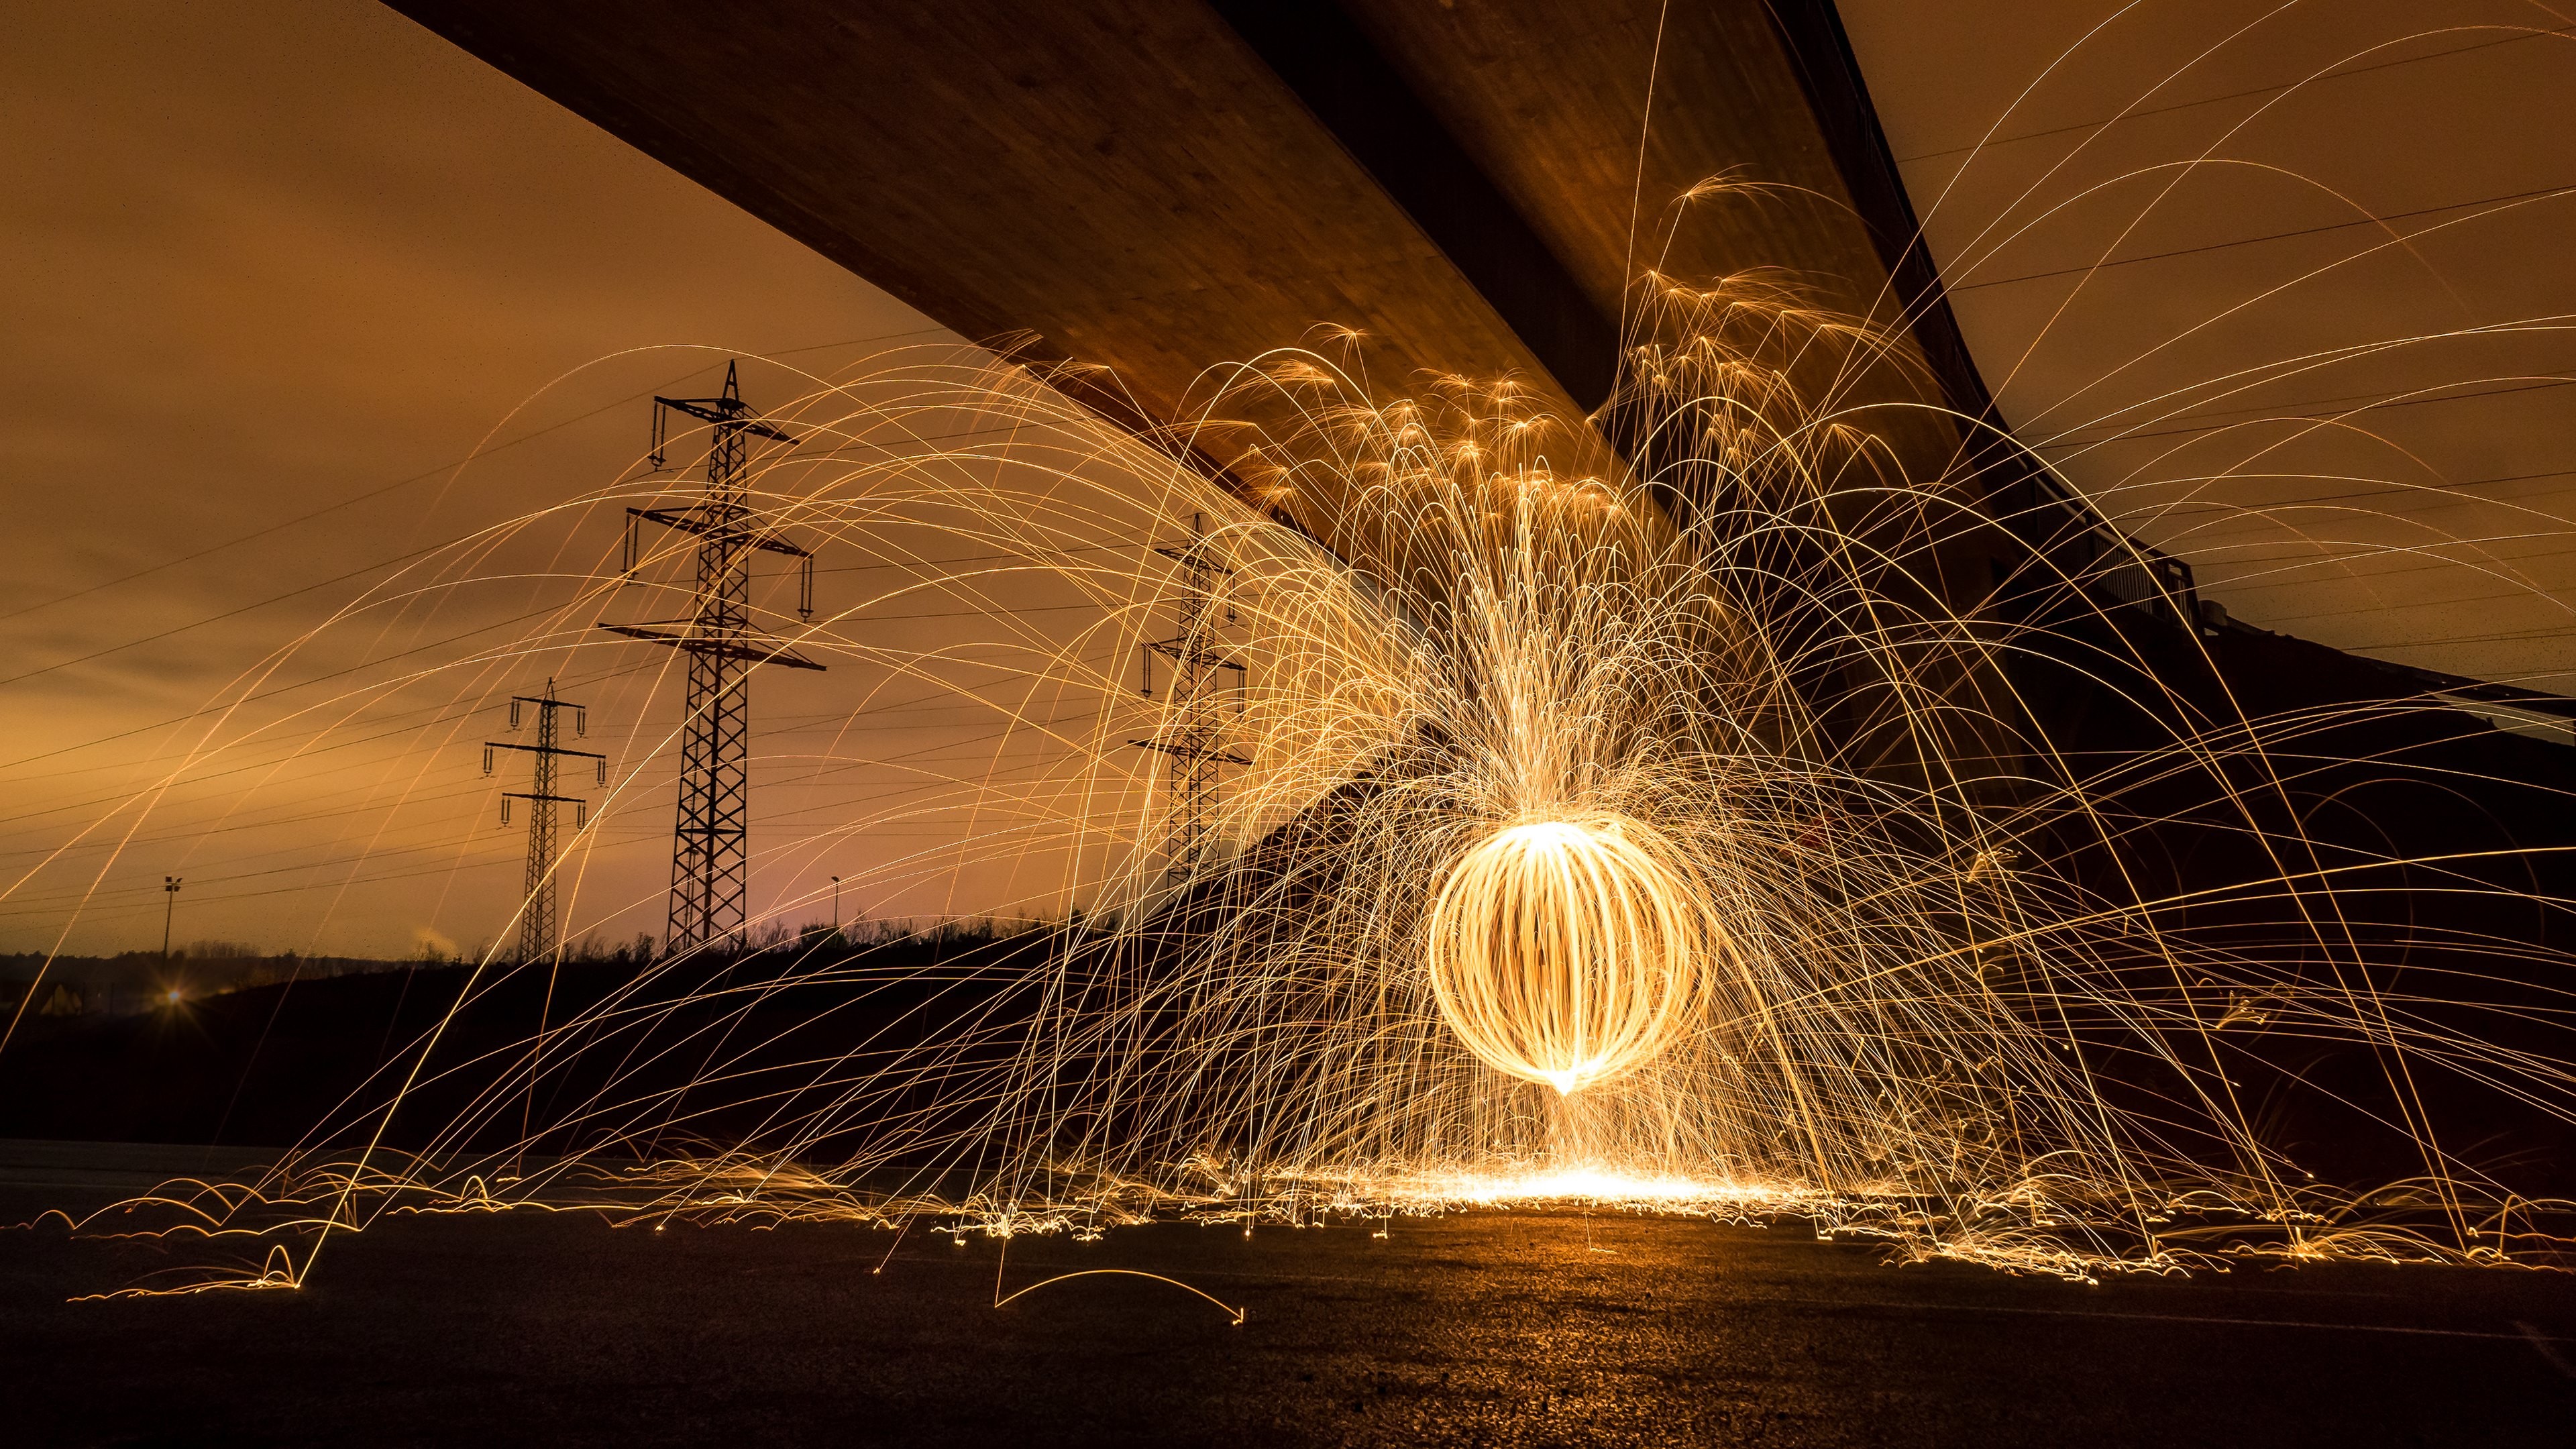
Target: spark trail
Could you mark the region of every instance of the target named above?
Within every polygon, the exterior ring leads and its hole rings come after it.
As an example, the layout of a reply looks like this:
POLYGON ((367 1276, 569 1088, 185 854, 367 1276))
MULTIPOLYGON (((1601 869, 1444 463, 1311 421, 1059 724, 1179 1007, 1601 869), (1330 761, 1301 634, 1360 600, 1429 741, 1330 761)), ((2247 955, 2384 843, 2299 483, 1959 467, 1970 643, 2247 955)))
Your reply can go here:
MULTIPOLYGON (((829 617, 759 621, 794 648, 851 675, 982 703, 1001 737, 988 761, 812 833, 821 842, 942 811, 976 822, 973 856, 897 858, 873 885, 1007 866, 1034 918, 1084 918, 985 947, 941 952, 909 940, 661 960, 525 1039, 468 1051, 430 1033, 316 1130, 309 1155, 248 1189, 177 1195, 193 1231, 298 1241, 294 1272, 214 1280, 273 1286, 308 1271, 321 1237, 396 1210, 600 1207, 633 1222, 833 1219, 964 1232, 1094 1231, 1165 1215, 1291 1224, 1483 1203, 1565 1200, 1809 1222, 1927 1255, 2069 1274, 2169 1269, 2240 1253, 2470 1259, 2535 1248, 2533 1209, 2450 1152, 2408 1074, 2440 1066, 2486 1074, 2565 1115, 2566 1066, 2449 1028, 2374 977, 2373 938, 2354 923, 2367 869, 2272 828, 2263 801, 2295 769, 2259 720, 2194 716, 2137 656, 2083 655, 2105 687, 2164 708, 2167 736, 2096 772, 2016 689, 2014 664, 2093 595, 2061 573, 2045 625, 1943 592, 1942 550, 2001 527, 1965 477, 1908 478, 1835 380, 1904 361, 1891 338, 1752 276, 1661 292, 1602 424, 1635 462, 1612 465, 1591 420, 1547 416, 1510 384, 1449 379, 1412 398, 1373 397, 1337 356, 1291 349, 1228 373, 1170 438, 1138 438, 1097 421, 1026 368, 893 367, 780 412, 808 452, 754 458, 746 497, 764 525, 861 552, 948 559, 829 617), (1251 762, 1200 850, 1174 869, 1121 668, 1152 630, 1170 579, 1138 541, 1198 513, 1249 677, 1227 744, 1251 762), (2272 1029, 2377 1054, 2426 1171, 2395 1197, 2314 1186, 2236 1092, 2242 1025, 2254 1014, 2272 1029), (2195 890, 2156 891, 2135 868, 2137 779, 2204 781, 2221 825, 2268 863, 2232 895, 2264 902, 2267 934, 2177 926, 2195 890), (870 620, 935 598, 971 620, 973 644, 895 645, 870 620), (1233 460, 1215 479, 1181 446, 1221 436, 1233 460), (400 1121, 416 1154, 377 1146, 400 1121), (1036 597, 1075 622, 1033 623, 1036 597)), ((530 659, 588 658, 615 585, 586 586, 521 641, 443 667, 483 691, 530 659)), ((636 500, 627 487, 467 540, 447 561, 461 572, 508 539, 636 500)), ((559 870, 579 876, 585 843, 642 798, 631 759, 559 870)), ((513 969, 481 964, 459 1013, 513 969)), ((2564 963, 2527 942, 2511 948, 2532 971, 2564 963)))

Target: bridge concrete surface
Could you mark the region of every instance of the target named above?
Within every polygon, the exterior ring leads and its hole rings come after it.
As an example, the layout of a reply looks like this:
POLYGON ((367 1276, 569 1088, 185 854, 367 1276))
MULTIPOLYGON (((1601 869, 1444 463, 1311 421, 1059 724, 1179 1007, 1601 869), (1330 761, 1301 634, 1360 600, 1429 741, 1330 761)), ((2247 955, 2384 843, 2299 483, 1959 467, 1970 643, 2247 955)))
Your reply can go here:
MULTIPOLYGON (((1835 383, 1914 479, 1962 490, 2005 527, 1959 530, 1925 573, 1947 608, 1964 615, 2012 613, 2010 578, 2081 577, 2101 610, 2156 613, 2187 642, 2201 619, 2188 562, 2119 536, 2097 507, 1995 441, 2008 428, 1958 327, 1833 0, 1441 0, 1111 0, 870 7, 809 0, 725 8, 646 0, 610 7, 483 0, 387 0, 391 7, 959 332, 1038 364, 1067 364, 1058 386, 1120 423, 1146 431, 1192 422, 1236 365, 1285 347, 1360 360, 1379 395, 1415 390, 1432 376, 1510 377, 1560 417, 1585 418, 1609 396, 1622 340, 1635 337, 1646 270, 1691 283, 1769 268, 1832 309, 1892 328, 1890 355, 1835 383), (1746 193, 1678 200, 1713 177, 1753 183, 1746 193)), ((1559 466, 1575 475, 1620 467, 1621 439, 1583 428, 1559 466)), ((2476 684, 2362 661, 2381 699, 2476 684)), ((1220 473, 1244 458, 1243 429, 1193 433, 1199 456, 1220 473)), ((2516 689, 2516 704, 2556 716, 2576 706, 2516 689)), ((2048 721, 2062 747, 2086 747, 2082 721, 2048 721)), ((1239 398, 1226 413, 1257 425, 1278 420, 1239 398)))
MULTIPOLYGON (((1637 127, 1654 39, 1653 6, 1622 0, 1590 7, 1486 3, 1428 22, 1410 9, 1128 0, 1068 7, 1011 0, 947 7, 853 7, 803 0, 739 10, 651 0, 615 11, 451 0, 400 0, 395 8, 972 338, 1031 333, 1034 355, 1108 366, 1155 418, 1178 416, 1204 368, 1303 340, 1319 322, 1366 328, 1377 372, 1511 373, 1584 408, 1605 394, 1636 213, 1637 127), (1441 54, 1466 21, 1514 44, 1461 69, 1441 54), (1544 153, 1515 143, 1527 133, 1549 138, 1544 153)), ((1758 152, 1798 154, 1804 107, 1757 3, 1686 8, 1668 85, 1719 105, 1724 145, 1684 120, 1658 130, 1647 207, 1758 152)), ((1837 276, 1868 267, 1856 220, 1826 208, 1763 215, 1814 234, 1743 239, 1743 257, 1806 255, 1837 276)), ((1809 146, 1798 182, 1840 193, 1829 164, 1809 146)), ((1676 269, 1709 272, 1696 242, 1676 269)))
MULTIPOLYGON (((240 1172, 261 1154, 190 1147, 0 1140, 0 1225, 0 1292, 1 1442, 40 1445, 599 1443, 1993 1446, 2561 1444, 2576 1416, 2576 1293, 2567 1274, 2334 1264, 2075 1283, 1950 1264, 1895 1267, 1869 1242, 1820 1242, 1808 1230, 1551 1208, 1293 1230, 1154 1225, 1083 1243, 1045 1234, 1005 1242, 839 1226, 616 1228, 591 1212, 399 1217, 335 1239, 301 1289, 102 1301, 86 1297, 260 1248, 205 1238, 70 1237, 44 1210, 98 1208, 176 1175, 240 1172)), ((1360 328, 1372 377, 1509 373, 1570 417, 1606 396, 1639 265, 1696 277, 1790 264, 1834 307, 1906 321, 1911 356, 1858 384, 1862 398, 1929 397, 1973 418, 1989 403, 1946 309, 1829 0, 1350 0, 1324 7, 1265 0, 980 0, 948 5, 390 0, 409 16, 971 338, 1013 339, 1028 359, 1100 368, 1064 385, 1118 422, 1151 429, 1204 405, 1213 367, 1360 328), (1734 173, 1781 187, 1773 201, 1714 201, 1671 227, 1666 202, 1696 181, 1734 173)), ((1889 427, 1891 445, 1929 477, 1956 465, 1966 434, 1925 412, 1889 427)), ((1956 598, 1992 589, 1988 560, 1964 558, 1956 598)), ((2427 686, 2355 673, 2354 699, 2427 686)), ((2188 611, 2170 621, 2175 653, 2204 637, 2188 611)), ((1212 467, 1235 461, 1222 431, 1200 440, 1212 467)), ((1608 467, 1619 440, 1600 432, 1585 444, 1608 467)))
MULTIPOLYGON (((2341 1265, 2078 1284, 1953 1265, 1889 1267, 1871 1245, 1821 1243, 1795 1225, 1772 1229, 1557 1209, 1396 1220, 1382 1240, 1366 1225, 1263 1231, 1172 1225, 1113 1232, 1097 1244, 1046 1236, 1001 1243, 833 1224, 774 1229, 614 1228, 592 1213, 398 1218, 338 1240, 302 1290, 67 1302, 226 1252, 202 1239, 67 1242, 55 1225, 0 1233, 0 1361, 9 1364, 9 1442, 28 1445, 423 1444, 1292 1445, 2265 1446, 2538 1445, 2560 1443, 2576 1406, 2576 1298, 2563 1274, 2341 1265), (1095 1272, 993 1307, 998 1294, 1097 1268, 1162 1274, 1245 1311, 1243 1323, 1170 1281, 1095 1272)), ((112 1202, 171 1173, 240 1168, 252 1155, 169 1147, 0 1141, 0 1222, 112 1202)))
MULTIPOLYGON (((472 0, 392 0, 393 7, 970 338, 1008 342, 1026 360, 1101 368, 1062 385, 1117 420, 1147 428, 1198 416, 1226 368, 1283 347, 1309 346, 1341 359, 1335 328, 1363 333, 1365 370, 1381 393, 1412 390, 1430 376, 1514 377, 1540 405, 1577 420, 1606 400, 1642 268, 1696 281, 1757 268, 1793 267, 1822 304, 1899 326, 1900 361, 1846 382, 1853 401, 1936 400, 1978 415, 1987 399, 1936 286, 1829 2, 1741 0, 1664 8, 1644 0, 1311 4, 1264 0, 1114 0, 1071 6, 1000 0, 953 6, 857 8, 812 0, 731 9, 652 0, 603 12, 472 0), (1694 184, 1728 175, 1767 183, 1767 198, 1676 204, 1694 184)), ((1918 475, 1937 479, 1958 462, 1962 430, 1936 413, 1878 418, 1918 475)), ((1241 457, 1238 435, 1216 430, 1196 442, 1220 466, 1241 457)), ((1609 441, 1587 435, 1591 452, 1563 462, 1575 473, 1614 466, 1609 441)), ((1992 587, 1985 569, 1963 571, 1962 603, 1992 587)))

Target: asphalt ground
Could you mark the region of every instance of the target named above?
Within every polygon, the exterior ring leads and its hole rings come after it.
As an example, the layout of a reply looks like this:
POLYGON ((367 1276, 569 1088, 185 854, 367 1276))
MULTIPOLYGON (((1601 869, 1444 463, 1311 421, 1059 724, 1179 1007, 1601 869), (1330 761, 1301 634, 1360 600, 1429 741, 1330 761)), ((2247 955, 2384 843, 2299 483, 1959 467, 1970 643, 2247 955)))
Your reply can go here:
MULTIPOLYGON (((2343 1264, 2079 1285, 1955 1265, 1889 1267, 1871 1246, 1820 1243, 1804 1230, 1552 1210, 1500 1212, 1301 1230, 1156 1225, 1090 1242, 1024 1237, 1008 1243, 846 1226, 614 1228, 593 1214, 402 1217, 333 1241, 303 1289, 96 1302, 66 1300, 216 1257, 205 1243, 72 1240, 56 1225, 0 1233, 0 1439, 14 1445, 422 1444, 1249 1445, 2564 1445, 2576 1437, 2576 1276, 2343 1264), (995 1307, 1000 1294, 1092 1268, 1163 1274, 1245 1310, 1244 1322, 1172 1283, 1114 1272, 1069 1279, 995 1307)), ((113 1200, 176 1172, 239 1170, 247 1153, 0 1141, 0 1221, 113 1200)))

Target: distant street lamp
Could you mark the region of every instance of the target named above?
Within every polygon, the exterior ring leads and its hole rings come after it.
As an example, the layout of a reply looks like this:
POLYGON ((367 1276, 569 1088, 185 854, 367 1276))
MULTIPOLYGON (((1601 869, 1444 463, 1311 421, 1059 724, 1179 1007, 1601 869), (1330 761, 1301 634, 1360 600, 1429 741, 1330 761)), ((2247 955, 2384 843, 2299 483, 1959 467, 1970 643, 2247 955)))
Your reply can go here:
POLYGON ((840 885, 841 877, 834 874, 831 878, 833 889, 833 930, 836 937, 841 933, 840 885))
POLYGON ((165 876, 165 935, 162 958, 165 963, 169 960, 171 936, 171 923, 175 908, 175 898, 182 885, 181 877, 165 876))

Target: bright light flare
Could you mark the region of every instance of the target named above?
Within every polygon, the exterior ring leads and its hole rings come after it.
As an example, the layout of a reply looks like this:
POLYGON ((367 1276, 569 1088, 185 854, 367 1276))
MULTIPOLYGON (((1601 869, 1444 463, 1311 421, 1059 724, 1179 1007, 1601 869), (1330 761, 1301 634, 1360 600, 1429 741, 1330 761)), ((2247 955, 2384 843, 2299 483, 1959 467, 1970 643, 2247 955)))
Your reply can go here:
POLYGON ((1415 1203, 1459 1202, 1480 1205, 1575 1203, 1627 1203, 1674 1207, 1709 1205, 1748 1206, 1784 1206, 1793 1196, 1776 1189, 1587 1165, 1576 1165, 1554 1169, 1442 1176, 1404 1184, 1392 1196, 1415 1203))
POLYGON ((1429 973, 1441 1015, 1469 1050, 1490 1067, 1570 1094, 1635 1069, 1662 1053, 1692 1017, 1703 955, 1719 942, 1657 838, 1632 822, 1613 818, 1597 822, 1546 820, 1505 827, 1471 848, 1445 879, 1427 916, 1429 973))
MULTIPOLYGON (((792 888, 756 968, 684 952, 514 1049, 460 1060, 442 1021, 409 1051, 416 1077, 350 1101, 309 1142, 371 1144, 354 1163, 300 1157, 256 1188, 182 1184, 150 1200, 183 1233, 323 1235, 394 1210, 600 1209, 622 1222, 940 1224, 951 1242, 1167 1220, 1305 1225, 1472 1205, 1579 1203, 1757 1221, 1792 1215, 1916 1261, 1950 1257, 2093 1282, 2104 1271, 2168 1272, 2248 1255, 2488 1262, 2568 1252, 2561 1213, 2454 1165, 2411 1081, 2417 1065, 2487 1078, 2576 1121, 2566 1062, 2439 1025, 2430 999, 2385 988, 2419 949, 2557 980, 2568 953, 2488 933, 2370 925, 2385 880, 2306 843, 2236 778, 2290 779, 2265 752, 2330 720, 2216 716, 2089 775, 2017 705, 2016 659, 2051 660, 2056 612, 2124 638, 2165 578, 2148 555, 2112 548, 2039 617, 1957 615, 1899 560, 1948 556, 1954 523, 1993 546, 2014 536, 1958 475, 1907 478, 1849 395, 1802 396, 1791 373, 1909 353, 1909 345, 1757 277, 1663 294, 1628 359, 1609 429, 1659 439, 1647 469, 1563 479, 1545 452, 1595 430, 1458 379, 1391 401, 1304 351, 1258 360, 1196 418, 1259 440, 1234 467, 1274 486, 1263 511, 1017 368, 908 368, 825 390, 788 418, 866 446, 761 469, 762 515, 907 579, 842 615, 777 626, 798 645, 938 701, 992 709, 1002 744, 927 769, 933 785, 778 841, 775 869, 808 872, 863 832, 971 809, 976 842, 889 862, 865 880, 894 891, 1007 865, 1048 932, 954 952, 938 939, 791 947, 792 888), (2358 1047, 2391 1067, 2384 1119, 2420 1131, 2427 1176, 2377 1196, 2314 1180, 2225 1073, 2309 1041, 2358 1047), (2282 868, 2242 893, 2271 916, 2182 921, 2205 897, 2130 868, 2164 827, 2137 807, 2207 788, 2181 839, 2242 842, 2282 868), (1137 647, 1245 661, 1224 725, 1131 694, 1137 647), (1140 736, 1164 759, 1232 752, 1201 853, 1172 860, 1169 804, 1140 736), (377 1145, 412 1087, 491 1065, 479 1095, 407 1161, 377 1145), (985 643, 893 646, 867 612, 928 588, 992 624, 985 643), (621 1069, 593 1097, 555 1091, 603 1063, 657 1059, 716 1019, 728 1043, 684 1093, 621 1069), (789 988, 827 1013, 920 1022, 812 1060, 803 1012, 735 1016, 732 1005, 789 988), (1220 567, 1183 641, 1165 641, 1175 557, 1150 545, 1185 514, 1220 567), (637 1162, 636 1148, 756 1103, 763 1125, 749 1138, 637 1162), (1028 580, 1100 618, 1060 638, 1028 626, 1028 580), (476 1146, 508 1121, 527 1135, 505 1150, 476 1146)), ((593 630, 628 583, 615 555, 524 647, 531 660, 593 630)), ((2180 722, 2203 714, 2143 665, 2104 681, 2180 722)), ((304 1268, 280 1265, 195 1286, 289 1287, 304 1268)), ((2066 560, 2005 550, 1996 566, 2046 576, 2066 560)), ((662 496, 649 479, 583 501, 631 505, 662 496)), ((874 686, 837 730, 877 726, 874 686)), ((482 535, 451 566, 483 567, 482 535)))

